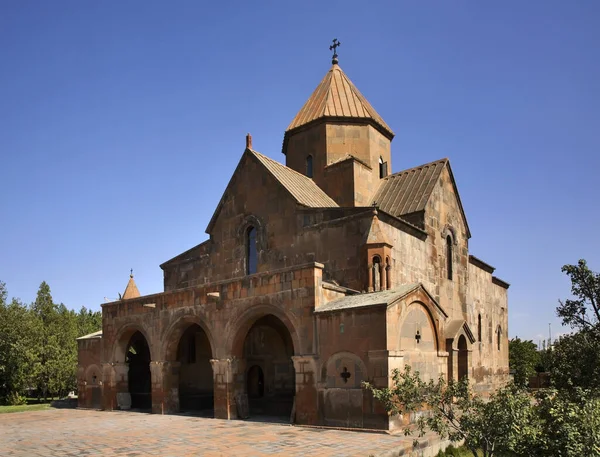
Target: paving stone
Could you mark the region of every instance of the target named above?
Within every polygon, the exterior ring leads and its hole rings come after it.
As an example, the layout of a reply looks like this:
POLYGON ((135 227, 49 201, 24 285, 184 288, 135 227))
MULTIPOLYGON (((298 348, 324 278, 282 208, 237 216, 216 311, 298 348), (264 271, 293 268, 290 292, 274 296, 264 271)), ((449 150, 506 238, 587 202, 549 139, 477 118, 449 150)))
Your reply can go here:
POLYGON ((262 422, 225 421, 217 419, 172 415, 168 416, 129 412, 108 412, 84 410, 51 409, 53 410, 6 414, 0 415, 0 447, 4 456, 121 456, 134 457, 139 455, 182 456, 234 456, 238 457, 263 456, 356 456, 364 457, 392 451, 406 446, 409 441, 405 437, 383 434, 307 428, 262 422))

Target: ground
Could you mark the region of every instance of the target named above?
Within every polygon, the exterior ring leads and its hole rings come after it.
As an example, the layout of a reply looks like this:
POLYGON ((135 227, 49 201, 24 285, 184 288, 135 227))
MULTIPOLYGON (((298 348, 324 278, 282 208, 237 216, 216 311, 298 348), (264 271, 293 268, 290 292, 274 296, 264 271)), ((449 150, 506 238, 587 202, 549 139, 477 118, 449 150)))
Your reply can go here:
POLYGON ((52 409, 44 411, 24 412, 0 415, 1 456, 139 456, 154 455, 179 457, 188 455, 217 456, 316 456, 386 456, 410 445, 410 440, 402 436, 393 436, 388 434, 301 427, 282 424, 223 420, 180 415, 155 415, 132 412, 106 412, 89 410, 52 409))

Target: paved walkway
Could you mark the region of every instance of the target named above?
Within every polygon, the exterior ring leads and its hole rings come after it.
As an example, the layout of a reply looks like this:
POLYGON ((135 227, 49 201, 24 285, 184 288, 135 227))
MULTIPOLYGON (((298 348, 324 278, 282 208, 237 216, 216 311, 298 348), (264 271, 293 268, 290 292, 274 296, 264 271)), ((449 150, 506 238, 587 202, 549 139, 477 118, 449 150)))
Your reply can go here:
POLYGON ((131 412, 111 412, 65 409, 53 409, 45 411, 0 414, 0 456, 7 456, 153 456, 233 456, 237 457, 258 456, 359 456, 380 455, 406 446, 407 438, 385 434, 319 429, 245 421, 230 421, 178 415, 155 415, 131 412))

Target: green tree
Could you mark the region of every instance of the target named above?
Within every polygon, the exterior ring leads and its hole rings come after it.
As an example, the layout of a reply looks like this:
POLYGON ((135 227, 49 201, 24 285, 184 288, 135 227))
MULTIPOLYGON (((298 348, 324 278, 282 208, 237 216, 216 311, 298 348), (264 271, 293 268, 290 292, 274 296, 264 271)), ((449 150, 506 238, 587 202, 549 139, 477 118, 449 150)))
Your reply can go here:
POLYGON ((572 392, 577 388, 597 390, 600 396, 600 341, 597 337, 594 330, 586 329, 573 334, 561 336, 547 352, 548 357, 547 366, 552 384, 558 389, 572 392))
POLYGON ((561 300, 557 309, 557 315, 562 318, 564 324, 578 330, 597 330, 600 322, 600 274, 594 272, 589 269, 585 260, 581 259, 577 265, 564 265, 561 270, 569 276, 571 281, 571 292, 574 297, 573 299, 561 300))
MULTIPOLYGON (((423 437, 428 429, 453 442, 464 440, 464 445, 477 457, 482 453, 483 457, 501 456, 509 453, 518 454, 524 452, 523 443, 535 441, 534 437, 539 433, 536 423, 530 396, 515 386, 511 385, 498 391, 485 401, 471 392, 468 380, 446 383, 443 377, 426 382, 421 379, 418 371, 413 372, 408 364, 402 373, 396 369, 393 373, 393 385, 389 388, 376 388, 367 382, 363 384, 383 405, 390 415, 408 414, 415 424, 419 437, 423 437)), ((414 432, 410 426, 405 428, 405 434, 410 435, 414 432)))
POLYGON ((517 337, 509 340, 509 366, 514 372, 514 381, 518 386, 525 387, 528 385, 529 377, 534 375, 536 371, 536 366, 540 365, 541 359, 537 347, 531 340, 522 340, 517 337))
POLYGON ((49 393, 50 386, 55 384, 52 379, 54 369, 53 364, 61 349, 59 345, 58 339, 55 334, 58 315, 57 307, 54 303, 51 294, 49 285, 43 280, 38 290, 35 302, 31 306, 32 313, 39 321, 41 325, 37 340, 37 352, 39 356, 35 364, 34 369, 37 390, 39 395, 46 399, 49 393))
POLYGON ((7 304, 7 294, 5 284, 0 282, 0 401, 10 403, 19 402, 20 396, 26 388, 30 387, 34 381, 34 368, 38 355, 36 351, 37 347, 36 340, 39 329, 38 322, 27 307, 18 300, 13 298, 11 302, 7 304))
POLYGON ((96 332, 102 329, 102 316, 101 312, 96 312, 89 310, 84 306, 83 306, 77 315, 77 319, 78 337, 86 335, 92 333, 96 332))
POLYGON ((584 389, 576 389, 576 395, 564 391, 550 390, 541 391, 537 396, 537 401, 535 409, 540 432, 533 439, 526 443, 530 456, 543 457, 552 457, 559 456, 563 457, 600 456, 600 399, 584 389))

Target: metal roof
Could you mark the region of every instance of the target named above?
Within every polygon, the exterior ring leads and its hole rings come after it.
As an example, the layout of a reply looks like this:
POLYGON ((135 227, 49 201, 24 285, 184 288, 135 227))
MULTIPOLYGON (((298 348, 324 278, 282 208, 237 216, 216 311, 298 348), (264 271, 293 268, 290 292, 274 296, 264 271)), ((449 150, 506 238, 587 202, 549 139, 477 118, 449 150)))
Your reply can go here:
POLYGON ((352 295, 337 299, 315 309, 315 313, 328 312, 349 309, 367 307, 389 305, 416 289, 422 286, 420 283, 405 284, 390 290, 352 295))
POLYGON ((286 133, 320 118, 329 117, 341 118, 364 119, 373 121, 393 137, 394 133, 337 64, 334 64, 287 128, 286 133))
POLYGON ((438 180, 443 169, 449 161, 445 158, 440 160, 396 173, 389 176, 383 179, 381 184, 372 201, 383 211, 394 216, 399 216, 424 210, 427 202, 438 180))
POLYGON ((253 150, 249 150, 267 169, 277 180, 282 185, 289 191, 299 204, 309 207, 338 207, 339 205, 320 188, 313 180, 302 174, 297 172, 270 158, 253 150))

